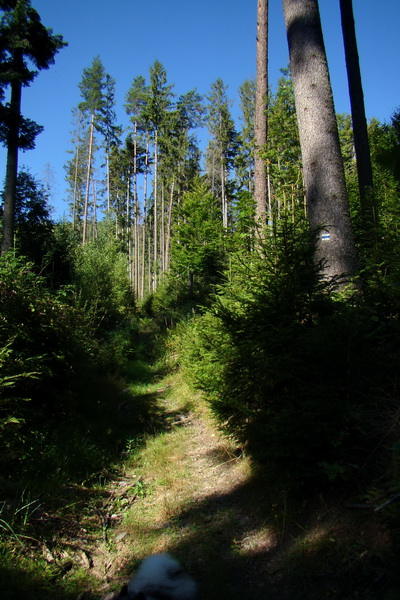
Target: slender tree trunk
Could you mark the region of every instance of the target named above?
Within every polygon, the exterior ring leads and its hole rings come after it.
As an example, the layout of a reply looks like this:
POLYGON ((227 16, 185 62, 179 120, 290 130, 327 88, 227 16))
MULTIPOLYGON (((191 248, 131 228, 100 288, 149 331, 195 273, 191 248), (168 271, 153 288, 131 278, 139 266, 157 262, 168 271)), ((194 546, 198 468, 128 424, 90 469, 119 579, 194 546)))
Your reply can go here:
POLYGON ((124 236, 128 257, 128 272, 131 285, 133 285, 132 271, 133 257, 132 241, 131 230, 131 209, 130 205, 131 201, 130 178, 130 175, 128 171, 126 190, 125 218, 125 229, 124 236))
POLYGON ((366 229, 370 229, 375 221, 375 217, 371 194, 373 183, 373 177, 364 100, 355 28, 352 0, 340 0, 341 19, 346 61, 351 108, 359 187, 361 210, 366 229))
POLYGON ((173 179, 170 192, 170 199, 168 211, 167 235, 166 242, 166 250, 165 248, 166 256, 165 262, 166 264, 166 272, 169 268, 170 258, 170 248, 171 232, 172 212, 173 202, 175 183, 175 179, 173 179))
POLYGON ((268 164, 267 166, 267 199, 268 197, 267 204, 268 210, 267 223, 271 226, 272 226, 274 222, 273 211, 273 202, 271 186, 270 169, 268 164))
POLYGON ((87 233, 88 211, 89 199, 91 174, 93 145, 94 125, 94 113, 92 113, 91 120, 89 141, 88 160, 87 170, 86 187, 85 197, 84 212, 83 224, 82 245, 85 245, 86 241, 87 233))
MULTIPOLYGON (((148 216, 147 213, 147 179, 148 163, 149 145, 148 140, 146 144, 145 164, 144 181, 143 196, 144 200, 143 209, 143 226, 142 249, 142 269, 141 292, 141 298, 144 298, 145 290, 146 263, 146 232, 148 216)), ((150 260, 150 257, 147 259, 150 260)))
POLYGON ((324 261, 323 275, 329 278, 342 275, 353 276, 357 270, 357 258, 349 212, 344 171, 327 62, 320 20, 319 9, 317 0, 283 0, 283 4, 288 41, 302 156, 305 188, 307 197, 309 222, 313 229, 323 228, 318 240, 315 259, 324 261))
POLYGON ((150 224, 150 218, 149 221, 149 235, 147 236, 148 256, 148 290, 150 294, 154 288, 154 285, 152 279, 152 271, 151 250, 151 245, 150 224))
POLYGON ((228 203, 226 189, 225 173, 224 162, 224 158, 221 150, 221 167, 220 171, 221 189, 222 213, 222 218, 224 230, 228 228, 228 203))
POLYGON ((220 175, 221 197, 222 223, 225 230, 228 226, 228 203, 226 189, 225 164, 224 152, 223 147, 222 139, 223 135, 222 130, 222 116, 220 113, 219 130, 219 137, 220 139, 219 144, 220 166, 220 175))
POLYGON ((138 220, 139 222, 139 216, 138 203, 136 198, 134 209, 134 223, 133 227, 134 251, 134 288, 136 296, 140 295, 139 294, 139 225, 138 220))
POLYGON ((255 151, 254 174, 254 192, 256 207, 256 221, 265 225, 266 221, 268 190, 266 168, 265 161, 262 157, 262 152, 265 148, 267 143, 268 127, 268 118, 267 114, 268 100, 268 0, 258 0, 257 17, 256 69, 256 91, 255 114, 255 151))
POLYGON ((165 271, 165 185, 163 181, 162 185, 161 196, 161 215, 160 238, 160 254, 161 270, 163 274, 165 271))
POLYGON ((72 229, 75 230, 76 225, 77 211, 78 189, 78 177, 79 155, 79 144, 77 141, 75 157, 74 180, 73 202, 72 221, 72 229))
POLYGON ((128 232, 130 227, 131 215, 131 208, 130 203, 131 205, 130 180, 130 173, 128 173, 126 191, 126 198, 125 211, 126 233, 127 238, 128 236, 128 232))
POLYGON ((215 193, 215 151, 213 148, 212 161, 212 175, 211 190, 214 195, 215 193))
POLYGON ((155 291, 157 286, 157 272, 158 250, 158 220, 157 213, 158 209, 157 205, 158 185, 158 142, 157 129, 155 132, 154 163, 154 193, 153 216, 153 271, 154 275, 153 280, 153 291, 155 291))
POLYGON ((134 287, 136 298, 139 294, 139 228, 138 224, 139 216, 139 211, 137 187, 137 125, 134 121, 134 145, 133 168, 133 195, 134 217, 134 287))
POLYGON ((92 177, 92 186, 93 208, 93 216, 92 235, 92 239, 95 239, 97 236, 97 201, 96 184, 94 179, 92 177))
POLYGON ((13 249, 14 243, 15 215, 15 203, 16 187, 18 167, 18 146, 20 125, 21 109, 21 95, 22 85, 20 81, 14 80, 11 85, 11 97, 10 101, 11 117, 7 141, 7 153, 6 174, 4 198, 3 222, 1 252, 2 255, 13 249))
POLYGON ((107 189, 107 211, 109 214, 110 210, 110 176, 109 159, 109 155, 107 151, 106 153, 106 169, 107 189))

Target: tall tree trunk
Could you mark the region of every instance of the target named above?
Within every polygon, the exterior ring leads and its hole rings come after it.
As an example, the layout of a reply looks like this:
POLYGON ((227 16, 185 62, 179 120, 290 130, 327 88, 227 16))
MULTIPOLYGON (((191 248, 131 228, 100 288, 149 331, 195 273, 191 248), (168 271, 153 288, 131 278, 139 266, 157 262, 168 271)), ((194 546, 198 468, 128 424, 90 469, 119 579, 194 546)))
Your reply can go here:
POLYGON ((340 0, 341 19, 345 53, 352 118, 357 167, 361 209, 365 228, 369 230, 375 221, 375 216, 372 198, 373 176, 364 101, 359 59, 356 37, 354 18, 352 0, 340 0))
POLYGON ((262 157, 262 152, 267 143, 268 125, 267 107, 268 105, 268 0, 258 0, 257 15, 256 69, 256 90, 255 113, 255 151, 254 174, 254 192, 256 207, 256 221, 265 224, 266 220, 268 190, 266 168, 265 161, 262 157))
POLYGON ((290 64, 292 72, 303 165, 304 181, 308 205, 308 214, 311 227, 316 229, 323 228, 318 240, 315 259, 324 261, 323 274, 329 278, 342 275, 353 276, 357 270, 357 258, 349 212, 344 171, 327 62, 317 0, 283 0, 283 4, 290 56, 290 64))
POLYGON ((133 196, 134 218, 134 287, 136 298, 139 294, 139 224, 139 210, 137 186, 137 125, 135 121, 134 126, 134 146, 133 169, 133 196))
POLYGON ((110 175, 109 158, 109 154, 107 150, 106 155, 106 174, 107 194, 107 211, 109 214, 110 210, 110 175))
POLYGON ((16 80, 11 83, 11 97, 10 101, 11 117, 7 140, 7 152, 6 175, 4 197, 3 224, 1 250, 2 255, 13 249, 14 243, 15 215, 15 204, 16 186, 18 167, 18 148, 21 112, 21 95, 22 85, 20 81, 16 80))
POLYGON ((224 157, 221 151, 221 166, 220 170, 221 190, 222 214, 222 218, 223 226, 225 230, 228 228, 228 201, 226 189, 226 181, 224 161, 224 157))
POLYGON ((158 231, 157 212, 158 208, 157 206, 158 184, 158 142, 157 129, 155 132, 154 159, 154 188, 153 186, 154 193, 153 216, 153 273, 153 291, 155 291, 157 286, 157 273, 158 251, 158 231))
POLYGON ((79 154, 79 144, 77 141, 75 157, 74 176, 74 181, 73 200, 72 223, 72 229, 75 230, 76 224, 77 212, 78 190, 78 176, 79 154))
POLYGON ((170 249, 171 231, 172 213, 173 203, 175 184, 175 177, 172 181, 170 192, 170 198, 168 210, 168 214, 167 233, 165 249, 166 257, 165 256, 166 271, 168 271, 170 263, 170 249))
POLYGON ((161 214, 160 237, 160 254, 161 272, 164 273, 165 271, 165 184, 163 181, 161 192, 161 214))
MULTIPOLYGON (((145 294, 145 288, 146 266, 146 232, 148 216, 147 212, 147 178, 148 164, 149 144, 148 140, 146 144, 145 163, 144 181, 143 196, 144 200, 143 209, 143 226, 142 249, 142 264, 141 295, 142 300, 145 294)), ((147 259, 150 260, 150 257, 147 259)))
POLYGON ((130 174, 128 170, 126 189, 125 217, 125 227, 124 236, 128 258, 128 271, 131 285, 133 282, 132 276, 133 272, 132 268, 133 262, 133 250, 132 246, 131 225, 131 206, 130 208, 131 201, 130 178, 130 174))
POLYGON ((88 209, 89 201, 90 185, 92 165, 93 142, 94 128, 94 112, 91 116, 90 135, 89 140, 88 161, 87 168, 86 189, 85 194, 84 215, 83 222, 82 245, 85 245, 86 241, 87 233, 88 209))
POLYGON ((219 144, 220 166, 220 175, 221 197, 221 204, 222 218, 223 228, 226 230, 228 226, 228 202, 226 189, 225 162, 224 152, 222 140, 223 138, 222 116, 220 113, 219 130, 219 136, 220 140, 219 144))
POLYGON ((97 236, 97 199, 96 184, 94 179, 92 177, 92 186, 93 208, 93 214, 92 235, 92 239, 95 239, 97 236))

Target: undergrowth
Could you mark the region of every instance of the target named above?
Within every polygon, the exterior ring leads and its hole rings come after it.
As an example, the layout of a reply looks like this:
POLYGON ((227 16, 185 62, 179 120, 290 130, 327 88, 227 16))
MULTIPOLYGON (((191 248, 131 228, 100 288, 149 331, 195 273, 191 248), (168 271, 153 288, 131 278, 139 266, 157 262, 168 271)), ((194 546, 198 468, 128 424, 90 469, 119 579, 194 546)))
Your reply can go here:
POLYGON ((284 222, 270 237, 265 239, 259 251, 249 256, 237 255, 227 283, 221 286, 210 309, 179 326, 174 334, 179 361, 193 386, 203 391, 222 427, 234 435, 259 464, 277 481, 288 487, 323 485, 383 476, 394 485, 398 485, 397 444, 400 434, 398 423, 398 398, 399 320, 368 301, 368 292, 362 296, 356 291, 342 291, 321 279, 319 267, 313 261, 313 245, 309 231, 284 222))

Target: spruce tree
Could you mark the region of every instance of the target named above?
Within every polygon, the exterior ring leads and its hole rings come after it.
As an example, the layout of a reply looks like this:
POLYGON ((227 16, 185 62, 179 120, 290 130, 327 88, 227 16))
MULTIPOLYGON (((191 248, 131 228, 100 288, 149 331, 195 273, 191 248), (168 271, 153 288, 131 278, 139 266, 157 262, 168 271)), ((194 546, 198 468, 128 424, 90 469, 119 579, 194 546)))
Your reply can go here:
POLYGON ((85 118, 82 111, 75 107, 72 111, 74 128, 72 134, 72 138, 73 150, 67 151, 73 156, 67 162, 64 167, 66 173, 65 178, 69 188, 68 192, 70 201, 69 205, 72 218, 72 226, 74 231, 79 231, 82 235, 81 226, 83 217, 85 192, 86 170, 86 160, 88 152, 88 139, 85 118))
POLYGON ((270 223, 275 224, 282 214, 290 212, 293 219, 304 216, 304 192, 302 180, 302 169, 300 143, 297 122, 293 85, 289 70, 281 69, 282 76, 279 80, 276 93, 270 95, 268 115, 268 148, 265 155, 268 165, 268 212, 270 223))
POLYGON ((228 183, 229 173, 233 166, 233 162, 237 151, 237 135, 232 117, 230 111, 230 102, 227 96, 227 88, 221 78, 218 78, 211 86, 210 92, 207 96, 208 103, 206 121, 209 132, 212 136, 207 149, 207 169, 208 175, 211 185, 212 192, 220 197, 223 227, 227 230, 229 222, 229 204, 228 183))
POLYGON ((159 180, 160 146, 162 146, 162 138, 167 128, 167 114, 172 108, 173 95, 172 90, 173 85, 167 83, 167 74, 165 68, 157 59, 150 69, 150 76, 149 93, 146 105, 143 111, 143 121, 151 137, 153 144, 153 162, 154 166, 153 179, 153 257, 152 282, 152 289, 156 290, 159 268, 159 198, 158 198, 160 191, 159 180))
POLYGON ((239 143, 238 150, 238 154, 235 161, 235 167, 236 173, 239 179, 239 188, 247 190, 251 194, 254 188, 254 141, 255 119, 255 98, 256 88, 254 80, 247 80, 239 87, 239 93, 241 113, 240 119, 242 123, 242 127, 238 139, 239 143))
POLYGON ((179 220, 176 226, 176 231, 171 248, 172 260, 172 273, 178 277, 181 282, 186 282, 186 291, 189 299, 202 302, 212 290, 214 285, 220 282, 224 259, 222 239, 224 234, 221 221, 218 201, 202 180, 199 178, 193 181, 192 189, 184 193, 179 209, 179 220))
POLYGON ((89 69, 85 67, 79 87, 82 99, 78 107, 89 123, 88 128, 88 144, 86 164, 86 176, 82 239, 82 245, 86 242, 88 234, 88 221, 90 209, 89 202, 90 194, 92 189, 92 214, 94 220, 97 208, 96 185, 93 175, 96 155, 101 143, 104 149, 106 170, 107 208, 110 209, 109 158, 112 146, 119 144, 120 128, 116 125, 115 104, 115 81, 106 71, 99 56, 95 56, 89 69))
POLYGON ((133 177, 133 199, 135 220, 134 221, 134 254, 135 258, 134 271, 135 292, 138 297, 143 297, 142 284, 144 281, 146 237, 146 232, 147 201, 145 195, 145 189, 143 196, 143 222, 141 227, 139 227, 139 215, 140 211, 139 204, 137 177, 140 172, 145 174, 145 183, 144 188, 147 188, 147 174, 145 171, 147 160, 147 150, 149 133, 146 130, 143 114, 149 100, 149 89, 143 76, 140 75, 134 78, 131 88, 127 91, 126 98, 125 109, 130 118, 132 125, 133 135, 131 147, 132 151, 133 177))
POLYGON ((101 115, 104 105, 105 81, 105 70, 99 56, 96 56, 93 61, 91 67, 84 69, 81 81, 79 87, 83 100, 79 105, 79 109, 90 118, 88 152, 87 161, 85 195, 83 223, 82 240, 83 245, 86 243, 87 233, 90 189, 92 178, 94 152, 96 143, 95 136, 95 130, 100 126, 101 115))
POLYGON ((122 130, 121 127, 116 124, 115 101, 115 80, 107 73, 105 74, 104 91, 104 96, 100 120, 99 126, 98 128, 102 136, 105 155, 106 169, 106 184, 107 206, 107 212, 110 212, 110 172, 109 165, 110 155, 112 148, 120 144, 120 138, 122 130))

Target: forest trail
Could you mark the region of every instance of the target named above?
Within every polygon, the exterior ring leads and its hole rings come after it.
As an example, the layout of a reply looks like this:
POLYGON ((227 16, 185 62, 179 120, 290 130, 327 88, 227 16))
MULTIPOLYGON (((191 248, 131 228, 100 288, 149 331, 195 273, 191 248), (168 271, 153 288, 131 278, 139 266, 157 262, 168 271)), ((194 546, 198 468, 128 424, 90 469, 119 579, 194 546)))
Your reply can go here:
MULTIPOLYGON (((157 388, 150 386, 147 393, 157 397, 157 404, 164 423, 161 431, 149 436, 144 445, 126 464, 120 480, 112 483, 110 493, 115 505, 120 504, 121 514, 107 516, 116 522, 103 541, 93 552, 91 560, 91 573, 102 582, 101 592, 105 594, 123 584, 144 556, 157 552, 169 552, 178 558, 200 583, 201 597, 210 600, 223 597, 232 599, 244 597, 255 600, 273 597, 273 579, 277 584, 280 578, 270 576, 278 571, 269 553, 277 544, 276 529, 266 525, 266 520, 260 509, 264 492, 253 479, 249 460, 239 451, 234 442, 219 432, 201 398, 194 398, 178 376, 172 375, 159 383, 157 388)), ((285 598, 280 590, 279 598, 285 598)))

